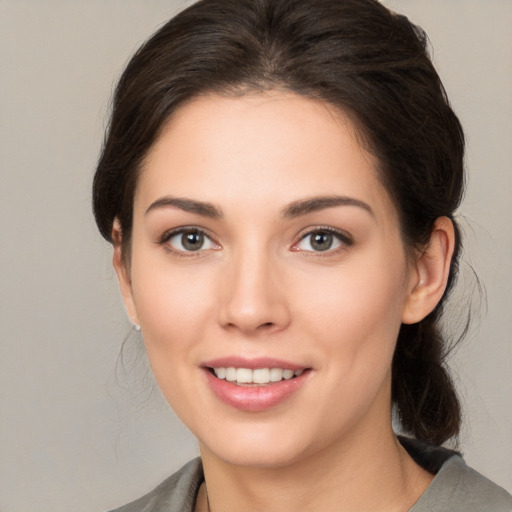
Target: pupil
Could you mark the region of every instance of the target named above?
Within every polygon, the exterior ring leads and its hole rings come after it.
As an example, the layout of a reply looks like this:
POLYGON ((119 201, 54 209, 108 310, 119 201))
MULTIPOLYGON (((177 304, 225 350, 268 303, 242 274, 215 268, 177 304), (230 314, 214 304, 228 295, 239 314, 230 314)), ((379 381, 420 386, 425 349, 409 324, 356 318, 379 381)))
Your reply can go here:
POLYGON ((324 232, 320 232, 312 235, 311 245, 315 250, 319 251, 323 251, 328 250, 332 246, 333 240, 333 235, 329 233, 324 232))
POLYGON ((183 247, 187 250, 194 251, 198 250, 203 246, 204 237, 201 233, 197 232, 191 232, 182 234, 182 243, 183 247))

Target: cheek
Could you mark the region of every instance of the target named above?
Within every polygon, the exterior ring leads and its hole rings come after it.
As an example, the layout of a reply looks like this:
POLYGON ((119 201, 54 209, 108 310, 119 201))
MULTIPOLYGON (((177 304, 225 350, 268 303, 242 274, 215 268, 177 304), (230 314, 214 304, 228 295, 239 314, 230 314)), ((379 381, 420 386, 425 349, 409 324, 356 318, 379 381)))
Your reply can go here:
POLYGON ((210 272, 198 265, 186 268, 171 265, 162 258, 153 258, 153 261, 141 258, 145 263, 137 266, 137 259, 132 264, 132 284, 134 300, 149 356, 169 351, 179 351, 201 337, 213 313, 215 302, 215 293, 212 286, 210 272))
POLYGON ((326 428, 334 435, 347 428, 372 409, 372 404, 379 403, 380 418, 387 417, 390 407, 390 373, 395 345, 401 322, 401 312, 404 294, 403 280, 404 276, 402 269, 396 270, 396 265, 385 267, 375 267, 376 271, 365 265, 366 272, 359 272, 355 265, 321 279, 317 273, 316 279, 296 293, 296 297, 303 297, 299 319, 301 332, 314 343, 319 372, 323 376, 319 381, 320 389, 312 399, 316 403, 326 428), (331 397, 323 401, 317 400, 318 396, 331 397), (306 288, 311 292, 306 295, 306 288))
POLYGON ((215 300, 215 294, 210 280, 200 268, 190 266, 188 271, 157 258, 141 259, 145 263, 138 266, 136 258, 132 265, 132 284, 134 300, 141 326, 145 348, 155 379, 163 394, 178 416, 187 424, 191 413, 190 397, 197 396, 200 391, 198 380, 191 377, 201 359, 201 340, 204 340, 211 329, 215 300))
POLYGON ((405 282, 407 267, 400 254, 396 254, 395 258, 389 257, 355 259, 335 272, 317 273, 313 279, 302 281, 301 290, 296 290, 295 295, 301 299, 299 321, 310 337, 315 337, 332 355, 332 361, 336 361, 339 370, 346 373, 352 373, 359 368, 362 373, 373 365, 381 366, 383 371, 388 371, 401 322, 402 310, 405 298, 405 282))
POLYGON ((366 325, 384 317, 395 316, 401 309, 405 301, 406 285, 406 261, 400 262, 400 255, 397 255, 397 260, 384 262, 382 258, 354 258, 345 265, 341 265, 335 269, 327 269, 322 272, 303 273, 303 278, 296 281, 298 287, 302 287, 294 295, 304 300, 304 308, 307 312, 308 306, 312 314, 320 315, 332 321, 342 317, 351 319, 350 323, 366 325))

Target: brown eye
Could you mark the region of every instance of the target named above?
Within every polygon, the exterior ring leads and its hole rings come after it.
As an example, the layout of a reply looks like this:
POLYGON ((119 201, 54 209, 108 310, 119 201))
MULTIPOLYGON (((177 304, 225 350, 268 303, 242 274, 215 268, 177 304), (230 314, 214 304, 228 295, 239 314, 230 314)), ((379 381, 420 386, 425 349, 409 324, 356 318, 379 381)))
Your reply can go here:
POLYGON ((294 246, 294 250, 297 250, 307 252, 321 252, 332 251, 344 246, 348 246, 352 245, 352 240, 346 235, 330 229, 316 229, 318 230, 311 231, 302 237, 300 241, 294 246))
POLYGON ((174 250, 180 252, 196 252, 201 250, 218 248, 218 246, 202 231, 195 229, 187 229, 172 233, 166 238, 165 242, 174 250))
POLYGON ((327 250, 331 248, 333 244, 334 238, 332 234, 327 232, 317 232, 310 235, 310 244, 313 249, 317 251, 323 251, 327 250))
POLYGON ((196 251, 202 248, 204 241, 204 235, 199 232, 188 232, 186 233, 182 233, 181 238, 181 243, 184 249, 190 251, 196 251))

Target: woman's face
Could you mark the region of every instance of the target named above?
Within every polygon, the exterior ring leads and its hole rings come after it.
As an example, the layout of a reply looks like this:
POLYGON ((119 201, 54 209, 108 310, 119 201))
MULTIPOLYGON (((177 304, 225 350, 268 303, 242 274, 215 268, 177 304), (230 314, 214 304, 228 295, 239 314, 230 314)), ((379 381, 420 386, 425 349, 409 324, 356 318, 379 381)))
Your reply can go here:
POLYGON ((377 176, 375 160, 359 144, 350 120, 326 104, 289 94, 277 92, 233 98, 206 96, 192 101, 175 114, 146 158, 135 195, 130 269, 120 275, 126 303, 133 320, 140 324, 150 363, 162 392, 181 419, 198 438, 203 450, 237 465, 276 466, 298 461, 329 448, 348 446, 359 436, 390 428, 390 369, 395 344, 408 298, 418 278, 405 253, 395 208, 377 176))

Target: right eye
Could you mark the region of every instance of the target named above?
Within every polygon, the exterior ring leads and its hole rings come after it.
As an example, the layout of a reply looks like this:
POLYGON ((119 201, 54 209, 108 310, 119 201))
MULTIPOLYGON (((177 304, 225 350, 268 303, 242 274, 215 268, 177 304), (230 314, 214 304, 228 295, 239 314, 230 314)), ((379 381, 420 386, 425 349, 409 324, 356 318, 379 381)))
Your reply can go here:
POLYGON ((182 230, 172 232, 166 235, 165 239, 163 242, 172 247, 172 250, 179 252, 196 252, 201 250, 218 249, 219 247, 211 238, 202 231, 197 229, 189 229, 182 230))

